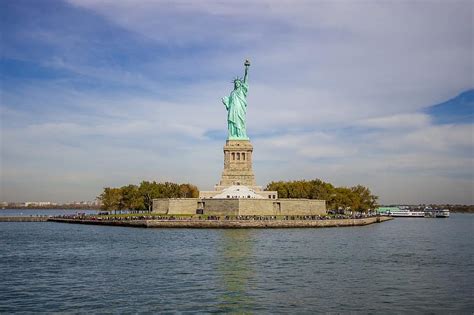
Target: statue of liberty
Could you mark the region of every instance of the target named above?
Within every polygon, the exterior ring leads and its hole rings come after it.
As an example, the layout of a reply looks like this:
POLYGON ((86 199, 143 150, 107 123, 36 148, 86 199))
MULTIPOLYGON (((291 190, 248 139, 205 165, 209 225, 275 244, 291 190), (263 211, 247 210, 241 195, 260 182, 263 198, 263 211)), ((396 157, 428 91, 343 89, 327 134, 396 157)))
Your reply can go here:
POLYGON ((234 88, 229 97, 223 97, 222 101, 228 112, 228 140, 249 140, 249 139, 246 133, 246 118, 247 102, 246 98, 248 91, 248 85, 247 81, 248 77, 248 69, 250 65, 249 59, 244 62, 245 70, 244 79, 238 78, 234 79, 234 88))

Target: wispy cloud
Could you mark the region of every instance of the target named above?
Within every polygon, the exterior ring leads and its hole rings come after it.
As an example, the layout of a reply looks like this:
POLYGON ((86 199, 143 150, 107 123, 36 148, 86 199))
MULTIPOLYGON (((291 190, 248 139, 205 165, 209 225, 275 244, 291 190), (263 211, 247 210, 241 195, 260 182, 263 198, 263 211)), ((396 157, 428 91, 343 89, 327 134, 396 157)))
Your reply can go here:
POLYGON ((149 1, 71 0, 64 2, 2 2, 7 18, 1 21, 2 33, 1 161, 2 175, 1 199, 51 198, 59 200, 94 198, 104 185, 120 185, 145 179, 195 182, 203 189, 210 189, 218 180, 222 165, 221 152, 226 130, 226 112, 219 99, 230 92, 232 76, 242 75, 242 59, 251 58, 248 127, 255 149, 255 171, 260 184, 270 180, 320 177, 341 185, 368 184, 386 202, 473 202, 473 124, 466 121, 440 125, 424 108, 445 101, 472 87, 472 5, 471 1, 426 2, 268 1, 149 1))
POLYGON ((403 114, 397 114, 389 116, 370 118, 361 120, 357 123, 362 126, 375 128, 386 129, 392 129, 415 128, 421 128, 429 126, 430 122, 430 116, 422 113, 405 113, 403 114))

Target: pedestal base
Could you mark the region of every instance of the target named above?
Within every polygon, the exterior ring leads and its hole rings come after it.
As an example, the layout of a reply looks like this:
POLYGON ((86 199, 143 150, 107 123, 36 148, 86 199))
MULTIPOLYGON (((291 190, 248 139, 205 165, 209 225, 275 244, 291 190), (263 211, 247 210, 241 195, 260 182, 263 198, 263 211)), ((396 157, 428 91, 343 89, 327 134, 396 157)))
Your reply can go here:
POLYGON ((250 187, 256 186, 255 178, 252 167, 252 159, 253 147, 249 140, 227 140, 223 149, 224 153, 224 168, 218 187, 227 187, 235 185, 242 185, 250 187))
POLYGON ((199 198, 214 198, 227 188, 234 186, 245 186, 252 190, 261 197, 267 199, 277 199, 278 195, 276 191, 263 191, 261 186, 257 186, 252 166, 252 161, 253 147, 249 140, 236 140, 228 139, 223 149, 224 153, 224 167, 219 184, 214 187, 215 191, 200 191, 199 198))

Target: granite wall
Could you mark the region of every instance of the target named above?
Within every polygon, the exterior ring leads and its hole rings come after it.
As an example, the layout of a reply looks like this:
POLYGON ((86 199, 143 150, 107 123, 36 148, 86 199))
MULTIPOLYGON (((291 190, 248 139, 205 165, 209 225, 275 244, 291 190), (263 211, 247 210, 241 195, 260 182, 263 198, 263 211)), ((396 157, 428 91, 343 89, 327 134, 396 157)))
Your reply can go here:
POLYGON ((264 216, 277 215, 322 215, 326 213, 326 204, 324 200, 296 199, 247 199, 243 198, 239 199, 232 198, 226 199, 176 198, 163 198, 153 200, 153 212, 160 214, 172 214, 176 215, 181 214, 194 214, 201 213, 207 215, 215 215, 219 216, 232 215, 260 215, 264 216))

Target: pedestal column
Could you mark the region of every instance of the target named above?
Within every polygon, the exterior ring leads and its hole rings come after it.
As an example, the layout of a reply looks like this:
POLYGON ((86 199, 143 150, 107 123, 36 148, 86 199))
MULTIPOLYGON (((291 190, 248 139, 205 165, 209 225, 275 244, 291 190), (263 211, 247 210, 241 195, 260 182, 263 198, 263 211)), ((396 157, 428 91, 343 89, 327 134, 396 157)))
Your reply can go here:
POLYGON ((216 186, 216 190, 234 185, 243 185, 251 187, 256 186, 254 173, 252 167, 252 159, 253 147, 249 140, 227 140, 223 150, 224 152, 224 168, 219 185, 216 186))

